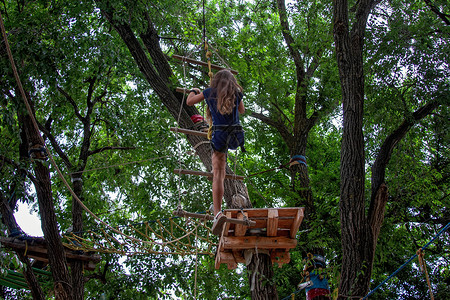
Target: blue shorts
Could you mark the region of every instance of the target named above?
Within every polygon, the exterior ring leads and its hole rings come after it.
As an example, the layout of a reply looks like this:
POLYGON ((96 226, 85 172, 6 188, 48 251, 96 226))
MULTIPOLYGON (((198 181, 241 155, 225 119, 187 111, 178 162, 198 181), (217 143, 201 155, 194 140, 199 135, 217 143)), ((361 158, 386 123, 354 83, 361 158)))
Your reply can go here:
POLYGON ((222 125, 218 126, 213 126, 213 131, 211 140, 211 144, 214 151, 222 152, 223 153, 227 153, 228 149, 234 150, 241 147, 245 153, 245 149, 243 148, 244 142, 244 132, 240 125, 222 125))

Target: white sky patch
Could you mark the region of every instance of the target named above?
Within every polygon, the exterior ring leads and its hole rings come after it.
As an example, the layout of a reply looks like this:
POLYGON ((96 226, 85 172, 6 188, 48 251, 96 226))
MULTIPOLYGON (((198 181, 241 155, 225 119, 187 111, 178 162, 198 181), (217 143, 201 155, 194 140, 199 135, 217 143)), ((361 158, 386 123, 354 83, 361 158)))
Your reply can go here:
POLYGON ((42 237, 43 233, 41 227, 41 221, 37 213, 32 211, 28 204, 20 202, 17 204, 18 210, 14 214, 15 217, 18 224, 24 232, 28 235, 33 236, 37 236, 42 237))

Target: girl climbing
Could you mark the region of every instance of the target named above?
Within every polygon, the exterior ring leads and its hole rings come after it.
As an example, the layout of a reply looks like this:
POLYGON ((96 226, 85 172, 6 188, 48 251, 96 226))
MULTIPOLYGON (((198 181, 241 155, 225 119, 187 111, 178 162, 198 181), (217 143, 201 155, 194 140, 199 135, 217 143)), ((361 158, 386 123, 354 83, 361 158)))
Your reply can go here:
POLYGON ((226 216, 222 214, 221 208, 224 191, 224 184, 226 160, 228 149, 234 150, 240 146, 244 152, 244 133, 240 125, 239 114, 243 114, 245 111, 243 100, 242 88, 229 70, 221 70, 214 75, 210 87, 201 92, 199 88, 193 88, 190 92, 187 98, 186 103, 191 106, 204 100, 208 103, 207 119, 212 120, 212 131, 211 144, 213 149, 212 160, 213 181, 212 188, 215 217, 212 229, 213 234, 220 235, 223 225, 226 221, 226 216))

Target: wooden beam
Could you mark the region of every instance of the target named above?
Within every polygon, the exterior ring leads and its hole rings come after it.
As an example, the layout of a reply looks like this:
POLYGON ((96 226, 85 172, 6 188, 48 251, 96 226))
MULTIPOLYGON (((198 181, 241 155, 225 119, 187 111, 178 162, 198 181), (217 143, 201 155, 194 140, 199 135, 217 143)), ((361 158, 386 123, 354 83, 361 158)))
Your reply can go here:
MULTIPOLYGON (((232 223, 229 222, 225 223, 222 235, 224 236, 228 236, 229 235, 229 231, 231 226, 231 224, 232 223)), ((230 212, 226 212, 225 214, 227 218, 231 218, 231 214, 230 212)))
MULTIPOLYGON (((213 178, 213 173, 209 172, 198 171, 181 169, 174 169, 174 173, 179 175, 180 174, 191 175, 204 176, 209 178, 213 178)), ((246 177, 232 174, 226 174, 225 177, 225 179, 244 180, 245 178, 246 177)))
POLYGON ((283 264, 291 262, 290 261, 290 253, 287 251, 281 251, 275 250, 271 252, 271 257, 272 263, 278 263, 278 267, 281 268, 283 264))
POLYGON ((278 228, 278 210, 276 209, 270 209, 268 210, 267 229, 267 236, 271 237, 276 236, 277 236, 278 228))
MULTIPOLYGON (((248 226, 246 226, 242 224, 235 226, 235 232, 234 236, 245 236, 248 226)), ((237 216, 238 219, 243 220, 245 215, 247 218, 248 214, 245 211, 243 215, 240 211, 237 216)))
POLYGON ((201 219, 212 220, 215 218, 211 215, 207 214, 193 213, 187 212, 183 210, 175 210, 173 213, 174 215, 182 217, 191 217, 201 219))
POLYGON ((289 249, 294 248, 297 244, 297 240, 284 237, 264 237, 254 236, 234 237, 230 236, 228 237, 223 237, 223 245, 224 249, 240 250, 249 249, 255 249, 256 246, 259 249, 289 249))
POLYGON ((230 269, 235 269, 237 266, 237 264, 233 255, 231 252, 218 252, 216 256, 215 263, 215 268, 218 269, 219 269, 221 264, 223 263, 227 264, 229 270, 230 269))
POLYGON ((174 132, 178 132, 186 134, 198 136, 202 137, 207 138, 207 132, 186 129, 174 127, 170 127, 170 130, 174 132))
MULTIPOLYGON (((0 242, 6 247, 16 250, 20 250, 25 251, 30 255, 37 257, 48 258, 48 251, 45 244, 35 245, 32 244, 32 240, 25 242, 17 239, 11 238, 0 237, 0 242)), ((78 254, 72 253, 72 250, 65 248, 65 255, 67 259, 77 260, 82 261, 89 261, 100 262, 100 256, 91 255, 87 254, 78 254)))
POLYGON ((290 237, 293 239, 295 239, 297 232, 300 226, 304 216, 303 213, 303 208, 298 210, 291 227, 290 232, 290 237))
MULTIPOLYGON (((202 219, 212 220, 215 218, 211 215, 203 214, 186 212, 186 211, 178 209, 178 210, 173 211, 173 214, 182 217, 190 217, 202 219)), ((246 221, 244 220, 237 219, 231 218, 227 218, 226 222, 235 224, 246 225, 250 224, 250 226, 254 226, 255 222, 251 220, 246 221)))
MULTIPOLYGON (((173 54, 172 57, 173 58, 186 62, 194 64, 203 66, 208 67, 208 63, 206 62, 201 61, 185 57, 186 56, 181 56, 173 54)), ((220 65, 211 64, 211 68, 217 70, 227 69, 231 71, 234 75, 237 75, 238 73, 237 71, 219 66, 220 65)))

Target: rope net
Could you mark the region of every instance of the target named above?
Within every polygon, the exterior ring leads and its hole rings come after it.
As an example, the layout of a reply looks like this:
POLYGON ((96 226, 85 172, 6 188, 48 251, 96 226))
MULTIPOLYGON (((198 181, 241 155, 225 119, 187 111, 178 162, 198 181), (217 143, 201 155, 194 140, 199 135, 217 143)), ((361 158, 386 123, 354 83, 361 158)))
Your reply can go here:
POLYGON ((120 230, 110 230, 110 228, 106 227, 95 230, 91 230, 80 233, 69 233, 63 235, 63 243, 66 247, 76 251, 110 253, 130 256, 144 254, 177 255, 195 255, 199 254, 204 255, 215 256, 212 247, 215 246, 217 237, 213 235, 205 220, 198 220, 189 218, 185 221, 181 218, 167 218, 154 221, 126 225, 120 230))

